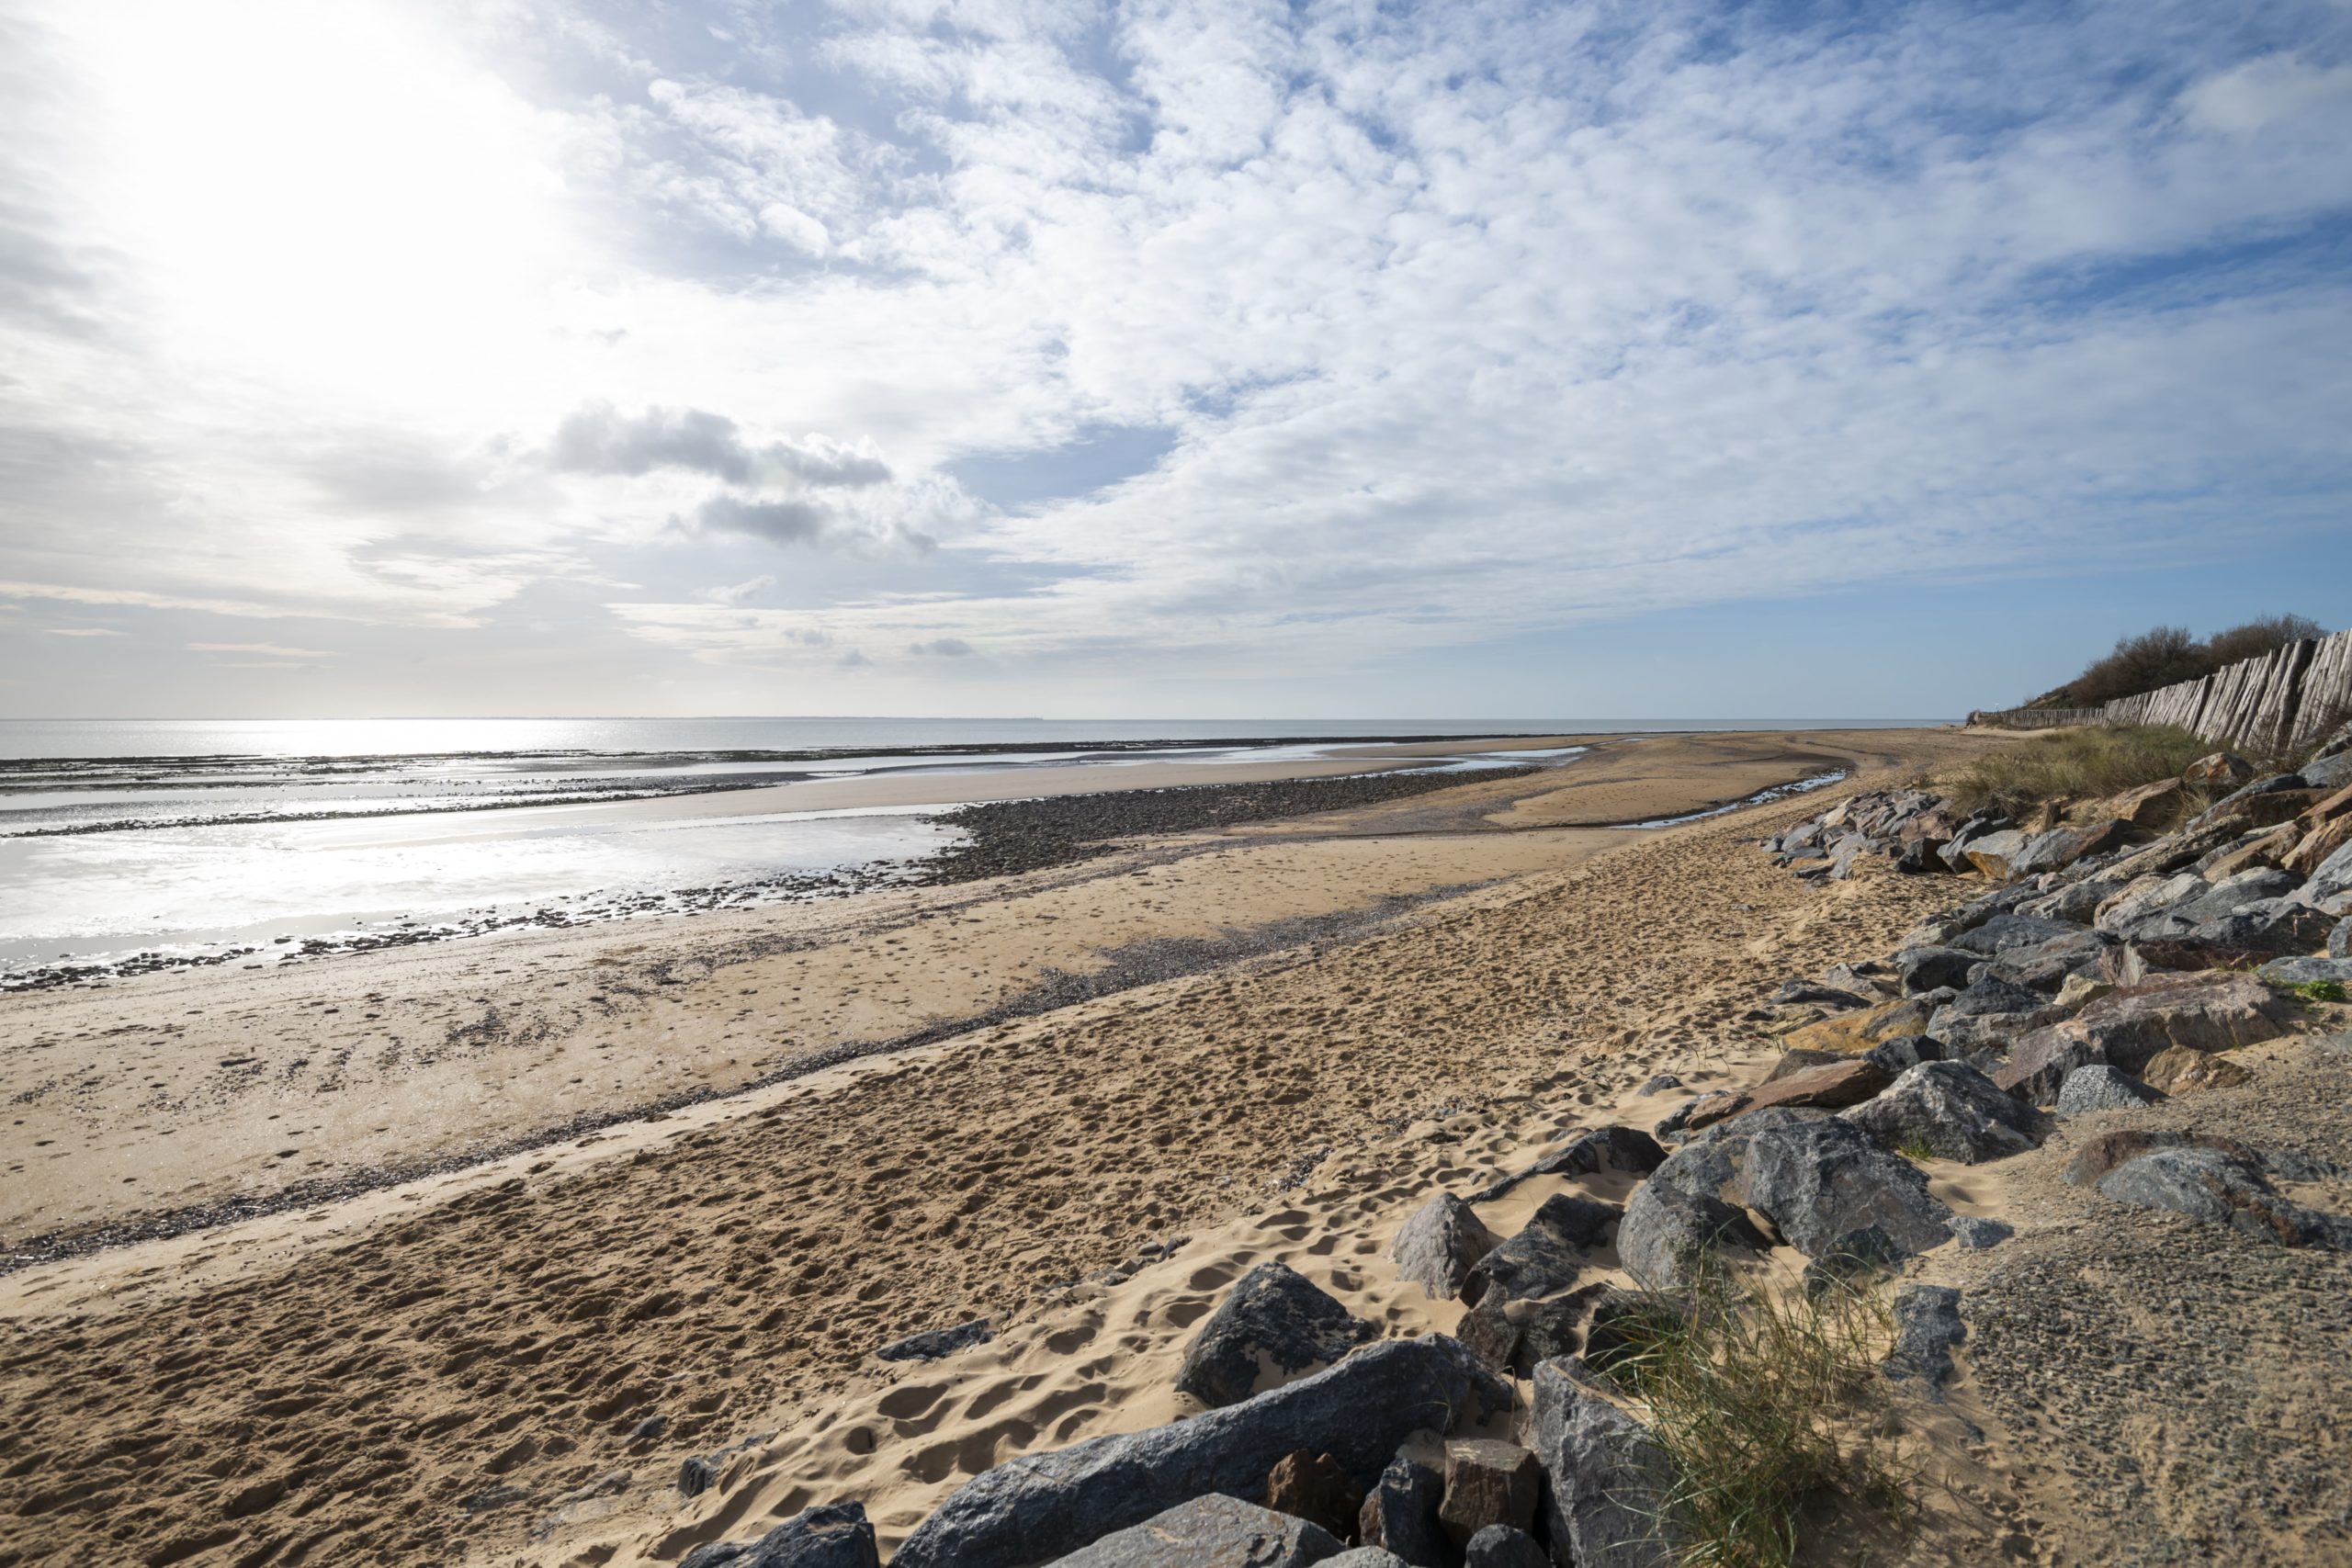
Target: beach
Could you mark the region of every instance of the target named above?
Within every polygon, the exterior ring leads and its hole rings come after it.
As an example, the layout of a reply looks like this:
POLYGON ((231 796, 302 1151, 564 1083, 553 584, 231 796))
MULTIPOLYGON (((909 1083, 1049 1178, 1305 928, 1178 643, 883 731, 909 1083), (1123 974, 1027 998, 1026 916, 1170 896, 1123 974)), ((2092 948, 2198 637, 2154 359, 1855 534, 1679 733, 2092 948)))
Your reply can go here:
POLYGON ((1759 990, 1905 928, 1939 892, 1899 878, 1805 889, 1740 844, 1804 814, 1792 800, 1651 830, 1587 824, 1669 819, 1838 767, 1859 781, 1901 775, 1987 743, 1960 732, 1874 730, 1610 739, 1558 773, 1475 778, 1396 802, 1170 836, 1013 877, 674 920, 499 935, 243 971, 220 967, 5 999, 12 1130, 6 1235, 39 1258, 0 1278, 8 1349, 0 1388, 24 1499, 0 1544, 31 1562, 138 1541, 153 1562, 662 1561, 852 1485, 891 1537, 976 1464, 1159 1418, 1154 1356, 1261 1249, 1315 1257, 1318 1220, 1275 1220, 1342 1168, 1396 1166, 1399 1194, 1428 1156, 1409 1130, 1467 1114, 1466 1144, 1444 1160, 1498 1160, 1674 1066, 1688 1080, 1754 1067, 1771 1044, 1739 1017, 1759 990), (870 1354, 896 1337, 986 1314, 1005 1322, 1005 1379, 847 1427, 829 1413, 918 1399, 870 1354), (1193 1236, 1132 1303, 1098 1291, 1093 1327, 1113 1364, 1052 1390, 1018 1367, 1027 1322, 1065 1353, 1080 1342, 1054 1292, 1182 1235, 1193 1236), (760 1449, 757 1480, 686 1500, 673 1484, 681 1461, 765 1433, 802 1433, 801 1448, 760 1449))

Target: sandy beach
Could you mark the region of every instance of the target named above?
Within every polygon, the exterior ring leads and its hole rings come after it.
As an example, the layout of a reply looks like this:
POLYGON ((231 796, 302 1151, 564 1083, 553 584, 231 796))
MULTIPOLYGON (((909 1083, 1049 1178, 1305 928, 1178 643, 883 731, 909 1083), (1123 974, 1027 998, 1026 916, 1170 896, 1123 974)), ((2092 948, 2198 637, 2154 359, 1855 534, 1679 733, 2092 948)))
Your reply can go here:
POLYGON ((1742 844, 1807 813, 1792 800, 1652 831, 1599 825, 1675 818, 1835 767, 1883 783, 1991 743, 1961 732, 1875 730, 1604 739, 1567 770, 1464 783, 1405 801, 1134 841, 1105 856, 999 880, 684 919, 491 937, 243 972, 223 968, 0 999, 0 1083, 12 1100, 0 1231, 24 1263, 3 1278, 0 1562, 661 1562, 828 1498, 865 1501, 888 1545, 960 1480, 1011 1454, 1167 1418, 1170 1359, 1222 1287, 1261 1257, 1356 1282, 1398 1330, 1450 1325, 1383 1272, 1376 1240, 1434 1173, 1506 1168, 1518 1151, 1604 1109, 1641 1120, 1640 1084, 1666 1066, 1694 1084, 1752 1074, 1772 1045, 1742 1014, 1781 979, 1884 944, 1947 891, 1894 876, 1809 888, 1742 844), (945 1375, 871 1359, 891 1339, 986 1314, 1000 1337, 945 1375), (683 1497, 679 1464, 724 1450, 715 1488, 683 1497))

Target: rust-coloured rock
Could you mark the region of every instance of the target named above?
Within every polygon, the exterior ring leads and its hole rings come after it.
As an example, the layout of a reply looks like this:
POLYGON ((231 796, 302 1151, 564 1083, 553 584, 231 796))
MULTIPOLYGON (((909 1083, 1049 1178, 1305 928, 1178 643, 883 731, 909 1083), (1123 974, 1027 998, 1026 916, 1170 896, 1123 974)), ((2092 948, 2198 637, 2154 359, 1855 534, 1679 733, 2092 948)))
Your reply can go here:
POLYGON ((2232 789, 2247 783, 2255 777, 2255 768, 2246 760, 2228 751, 2219 751, 2195 761, 2182 773, 2182 783, 2194 787, 2232 789))
POLYGON ((2309 877, 2323 862, 2347 843, 2352 843, 2352 813, 2336 817, 2312 829, 2281 860, 2282 869, 2309 877))
POLYGON ((2252 1150, 2234 1140, 2190 1133, 2127 1129, 2097 1134, 2083 1145, 2066 1173, 2066 1179, 2075 1185, 2092 1186, 2121 1165, 2162 1147, 2206 1147, 2251 1161, 2256 1158, 2252 1150))
POLYGON ((2133 827, 2152 829, 2165 828, 2182 814, 2182 783, 2177 779, 2166 779, 2123 792, 2096 807, 2101 814, 2122 820, 2133 827))
POLYGON ((2250 843, 2226 852, 2199 872, 2210 882, 2218 883, 2240 872, 2255 867, 2279 867, 2305 833, 2300 823, 2288 822, 2250 843))
POLYGON ((1785 1048, 1818 1051, 1842 1055, 1858 1055, 1887 1039, 1925 1032, 1930 1010, 1913 998, 1889 1001, 1863 1010, 1849 1012, 1792 1031, 1781 1038, 1785 1048))
POLYGON ((1301 1450, 1292 1452, 1276 1462, 1268 1478, 1265 1506, 1277 1513, 1309 1521, 1345 1541, 1354 1536, 1364 1499, 1363 1492, 1335 1458, 1301 1450))
POLYGON ((1448 1444, 1444 1496, 1439 1517, 1448 1535, 1459 1545, 1464 1545, 1481 1529, 1496 1523, 1531 1531, 1544 1473, 1535 1455, 1516 1444, 1492 1439, 1476 1439, 1448 1444))
POLYGON ((2148 1061, 2142 1075, 2143 1081, 2168 1095, 2176 1096, 2199 1089, 2230 1088, 2252 1081, 2253 1073, 2230 1057, 2177 1046, 2165 1050, 2148 1061))
POLYGON ((1772 1106, 1810 1107, 1835 1110, 1858 1105, 1882 1092, 1892 1081, 1892 1076, 1868 1058, 1855 1057, 1807 1068, 1764 1084, 1748 1093, 1747 1103, 1733 1114, 1742 1115, 1772 1106))
POLYGON ((2267 1040, 2283 1032, 2291 1008, 2268 987, 2247 974, 2207 971, 2187 975, 2157 976, 2092 1002, 2063 1028, 2098 1049, 2106 1061, 2135 1075, 2158 1053, 2176 1044, 2211 1052, 2267 1040))

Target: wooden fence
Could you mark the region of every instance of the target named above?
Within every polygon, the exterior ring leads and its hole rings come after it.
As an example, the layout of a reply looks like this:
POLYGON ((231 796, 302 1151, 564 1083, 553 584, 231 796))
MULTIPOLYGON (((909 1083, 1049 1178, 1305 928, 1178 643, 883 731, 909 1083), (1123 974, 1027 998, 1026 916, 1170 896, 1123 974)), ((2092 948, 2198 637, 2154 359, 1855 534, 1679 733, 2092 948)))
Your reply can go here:
POLYGON ((2352 718, 2352 629, 2324 638, 2298 641, 2194 681, 2181 682, 2087 709, 2016 709, 1972 713, 1970 724, 2020 728, 2096 724, 2145 724, 2176 726, 2210 739, 2267 754, 2288 753, 2315 742, 2335 726, 2352 718))

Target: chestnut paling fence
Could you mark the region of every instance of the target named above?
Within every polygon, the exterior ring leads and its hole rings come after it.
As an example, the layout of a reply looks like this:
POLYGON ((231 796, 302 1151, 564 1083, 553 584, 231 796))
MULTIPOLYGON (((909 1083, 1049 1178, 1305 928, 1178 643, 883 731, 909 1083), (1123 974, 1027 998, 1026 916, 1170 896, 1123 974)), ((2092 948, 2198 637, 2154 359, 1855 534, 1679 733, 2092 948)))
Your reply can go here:
POLYGON ((2287 753, 2315 742, 2332 727, 2352 717, 2352 629, 2324 638, 2300 640, 2193 681, 2180 682, 2091 708, 1984 710, 1969 715, 1971 725, 2021 728, 2099 724, 2172 725, 2208 739, 2262 752, 2287 753))

